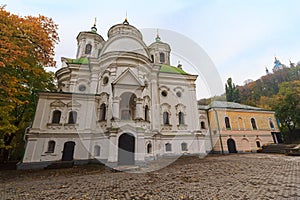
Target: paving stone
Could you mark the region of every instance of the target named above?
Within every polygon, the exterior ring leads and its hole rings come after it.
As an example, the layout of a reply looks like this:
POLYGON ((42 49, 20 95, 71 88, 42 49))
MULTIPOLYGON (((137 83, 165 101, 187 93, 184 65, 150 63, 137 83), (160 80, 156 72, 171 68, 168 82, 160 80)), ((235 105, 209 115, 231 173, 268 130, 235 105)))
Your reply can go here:
POLYGON ((116 173, 96 166, 92 167, 75 167, 71 169, 62 169, 35 171, 1 171, 0 176, 0 199, 45 199, 43 200, 62 199, 78 200, 97 199, 103 200, 112 199, 153 199, 157 200, 162 199, 209 199, 216 200, 239 199, 243 200, 270 199, 300 199, 300 157, 289 157, 282 155, 256 154, 236 154, 227 156, 217 155, 213 155, 200 159, 197 157, 184 157, 179 159, 167 167, 160 169, 159 164, 164 164, 170 160, 162 160, 150 162, 148 166, 140 169, 137 173, 120 172, 116 173), (159 169, 156 171, 149 172, 149 169, 159 169))

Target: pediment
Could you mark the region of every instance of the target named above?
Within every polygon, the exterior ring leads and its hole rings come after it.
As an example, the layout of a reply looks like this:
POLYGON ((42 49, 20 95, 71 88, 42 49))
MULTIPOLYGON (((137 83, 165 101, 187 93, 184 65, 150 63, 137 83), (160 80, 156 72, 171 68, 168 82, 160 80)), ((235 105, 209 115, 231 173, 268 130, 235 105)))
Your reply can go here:
POLYGON ((61 100, 57 100, 51 103, 50 104, 51 107, 63 107, 67 104, 63 103, 61 100))
POLYGON ((113 81, 113 84, 126 85, 143 86, 144 86, 144 83, 135 75, 133 71, 128 68, 118 77, 118 78, 113 81))
POLYGON ((126 124, 122 126, 121 125, 120 130, 122 130, 122 132, 124 132, 135 133, 136 131, 136 127, 131 125, 132 124, 126 124))
POLYGON ((69 102, 67 105, 67 107, 79 107, 82 105, 80 103, 76 101, 71 101, 73 102, 69 102))

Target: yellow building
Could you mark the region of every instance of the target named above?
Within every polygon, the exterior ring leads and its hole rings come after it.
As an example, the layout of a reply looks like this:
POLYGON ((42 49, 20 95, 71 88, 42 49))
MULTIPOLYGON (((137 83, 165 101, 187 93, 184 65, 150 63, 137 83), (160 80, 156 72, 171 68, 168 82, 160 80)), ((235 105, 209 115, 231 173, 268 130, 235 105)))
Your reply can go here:
POLYGON ((263 145, 267 143, 280 143, 282 142, 279 131, 273 111, 266 110, 259 108, 240 104, 231 102, 214 101, 208 106, 199 106, 199 112, 201 113, 206 112, 210 135, 212 148, 213 152, 226 153, 249 152, 255 152, 263 145))

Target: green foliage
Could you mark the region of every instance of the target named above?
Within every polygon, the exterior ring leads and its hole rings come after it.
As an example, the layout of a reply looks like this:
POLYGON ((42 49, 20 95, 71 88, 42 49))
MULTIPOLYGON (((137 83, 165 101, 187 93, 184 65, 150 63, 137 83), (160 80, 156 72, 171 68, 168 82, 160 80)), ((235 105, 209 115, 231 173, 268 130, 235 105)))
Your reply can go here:
POLYGON ((4 154, 0 156, 5 159, 9 159, 9 150, 16 150, 16 148, 23 148, 23 136, 25 128, 28 127, 33 117, 35 109, 35 104, 37 96, 36 91, 41 90, 54 90, 54 74, 51 72, 46 72, 43 66, 51 66, 55 65, 54 56, 54 45, 58 42, 57 25, 49 18, 43 16, 33 17, 32 16, 22 17, 12 14, 4 9, 6 7, 0 7, 0 97, 0 151, 4 154))
POLYGON ((243 86, 239 86, 237 87, 240 93, 241 101, 241 103, 249 105, 250 105, 263 107, 267 105, 261 105, 265 103, 261 100, 261 98, 266 99, 266 97, 271 97, 274 95, 278 94, 279 90, 279 85, 284 82, 288 82, 296 80, 300 80, 300 65, 298 62, 297 66, 294 66, 290 68, 286 67, 284 68, 264 76, 257 80, 249 83, 243 86))
POLYGON ((275 111, 276 118, 280 120, 280 129, 284 136, 286 141, 292 141, 296 139, 295 134, 295 130, 300 128, 300 63, 295 66, 294 64, 289 65, 292 67, 286 67, 264 76, 257 80, 249 83, 243 86, 237 87, 241 95, 241 103, 256 106, 275 111))
POLYGON ((287 130, 291 133, 295 132, 296 127, 300 127, 300 81, 296 80, 296 81, 282 83, 279 87, 279 92, 278 94, 273 96, 274 102, 275 100, 273 107, 276 113, 276 117, 280 120, 281 128, 284 130, 288 129, 287 130))
POLYGON ((240 103, 240 95, 239 91, 235 85, 236 84, 232 83, 232 79, 230 78, 228 78, 226 85, 225 83, 226 98, 228 102, 233 102, 240 103))

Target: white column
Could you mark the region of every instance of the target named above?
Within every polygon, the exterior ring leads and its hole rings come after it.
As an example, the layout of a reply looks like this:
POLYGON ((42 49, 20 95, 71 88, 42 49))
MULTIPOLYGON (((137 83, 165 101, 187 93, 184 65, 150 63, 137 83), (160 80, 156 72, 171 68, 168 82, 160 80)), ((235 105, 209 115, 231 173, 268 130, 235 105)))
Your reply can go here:
POLYGON ((138 137, 137 135, 137 143, 136 147, 137 147, 135 151, 136 152, 135 155, 135 160, 140 161, 144 161, 145 159, 145 144, 144 133, 137 133, 138 137))
POLYGON ((98 79, 98 75, 95 73, 91 75, 91 80, 90 89, 90 93, 96 94, 97 93, 96 89, 97 90, 98 79))
POLYGON ((120 98, 118 97, 114 97, 113 100, 113 108, 112 112, 113 111, 112 115, 115 120, 120 118, 119 111, 120 98))
POLYGON ((109 149, 108 162, 117 162, 117 151, 118 147, 116 134, 112 133, 109 137, 109 149))
POLYGON ((137 98, 136 105, 136 115, 135 119, 143 119, 143 114, 142 103, 142 99, 141 98, 137 98))
POLYGON ((151 115, 152 129, 158 131, 160 126, 160 113, 158 97, 158 91, 157 80, 157 76, 155 73, 151 78, 151 98, 152 104, 151 111, 151 115))

